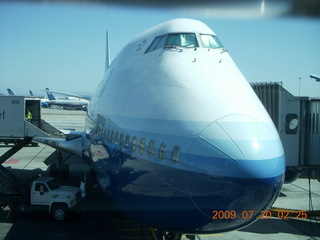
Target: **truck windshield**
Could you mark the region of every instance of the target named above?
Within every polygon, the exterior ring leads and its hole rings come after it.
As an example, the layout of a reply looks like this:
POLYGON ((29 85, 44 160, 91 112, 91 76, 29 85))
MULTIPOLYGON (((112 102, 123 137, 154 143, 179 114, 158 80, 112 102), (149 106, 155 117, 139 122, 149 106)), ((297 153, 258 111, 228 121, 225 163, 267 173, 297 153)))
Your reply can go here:
POLYGON ((204 34, 200 34, 201 39, 203 46, 203 47, 208 48, 223 48, 223 46, 217 37, 213 35, 204 34))
POLYGON ((48 187, 52 190, 53 190, 57 189, 61 187, 60 183, 59 183, 54 179, 53 179, 47 183, 48 187))

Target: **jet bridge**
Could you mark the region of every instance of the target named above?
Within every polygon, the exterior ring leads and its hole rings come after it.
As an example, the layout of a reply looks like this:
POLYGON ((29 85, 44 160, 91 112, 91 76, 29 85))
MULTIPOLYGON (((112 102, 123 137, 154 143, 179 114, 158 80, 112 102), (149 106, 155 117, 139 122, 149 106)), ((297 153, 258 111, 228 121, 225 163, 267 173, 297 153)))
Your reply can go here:
POLYGON ((284 88, 282 87, 282 83, 276 82, 272 82, 268 83, 251 83, 252 87, 271 117, 278 131, 283 144, 286 160, 286 182, 290 182, 296 179, 299 173, 301 177, 310 177, 320 179, 320 99, 305 97, 295 97, 284 88))
POLYGON ((41 136, 48 136, 45 132, 41 130, 41 117, 40 100, 35 100, 27 99, 22 96, 0 96, 0 139, 16 139, 28 137, 41 136))
POLYGON ((0 182, 3 181, 14 187, 24 195, 26 192, 19 180, 10 173, 2 164, 3 163, 22 148, 31 143, 33 137, 38 136, 44 137, 49 135, 42 130, 41 131, 42 124, 41 115, 40 100, 28 99, 22 96, 0 96, 0 142, 9 143, 14 143, 15 145, 0 157, 0 182))

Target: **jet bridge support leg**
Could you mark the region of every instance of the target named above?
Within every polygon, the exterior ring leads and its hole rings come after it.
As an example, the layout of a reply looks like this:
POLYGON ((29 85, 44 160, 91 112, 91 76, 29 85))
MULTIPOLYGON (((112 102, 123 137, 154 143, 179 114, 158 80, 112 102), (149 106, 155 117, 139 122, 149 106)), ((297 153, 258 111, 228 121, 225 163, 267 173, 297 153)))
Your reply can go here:
POLYGON ((27 191, 22 183, 11 173, 4 167, 2 166, 2 162, 3 163, 13 155, 25 146, 30 143, 31 143, 32 137, 25 137, 23 140, 19 141, 17 145, 16 145, 10 149, 0 157, 0 180, 5 182, 16 189, 23 195, 27 195, 27 191))
POLYGON ((57 177, 61 172, 63 179, 68 179, 70 174, 69 171, 69 164, 66 163, 66 162, 70 157, 72 155, 68 155, 64 160, 63 158, 62 151, 57 149, 56 152, 56 162, 58 163, 53 163, 50 165, 49 174, 52 177, 57 177))
POLYGON ((5 161, 13 155, 24 147, 28 144, 31 143, 32 139, 32 137, 26 137, 22 140, 17 142, 19 143, 10 149, 0 157, 0 164, 4 163, 5 161))

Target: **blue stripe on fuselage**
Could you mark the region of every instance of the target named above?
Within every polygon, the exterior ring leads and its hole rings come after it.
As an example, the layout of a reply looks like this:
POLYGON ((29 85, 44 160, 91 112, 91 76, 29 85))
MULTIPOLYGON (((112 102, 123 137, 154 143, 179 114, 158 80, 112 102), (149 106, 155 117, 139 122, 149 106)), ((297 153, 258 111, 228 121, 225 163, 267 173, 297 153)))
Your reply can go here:
MULTIPOLYGON (((175 163, 171 161, 172 150, 175 145, 168 142, 164 142, 167 146, 166 160, 160 160, 158 156, 159 147, 161 142, 156 141, 156 145, 153 158, 149 156, 147 146, 143 154, 139 154, 139 138, 138 141, 136 152, 132 152, 131 145, 127 149, 120 147, 113 143, 112 144, 118 152, 129 155, 134 158, 139 158, 143 159, 147 162, 152 162, 169 167, 183 170, 199 172, 199 173, 225 177, 250 178, 268 178, 281 175, 285 172, 285 166, 284 155, 268 159, 247 160, 239 159, 235 161, 233 159, 221 156, 221 154, 216 156, 210 156, 206 155, 206 152, 202 152, 203 156, 184 152, 190 148, 183 146, 190 145, 182 143, 190 143, 193 138, 181 137, 177 137, 178 141, 175 141, 178 145, 182 147, 180 157, 180 163, 175 163)), ((104 146, 108 146, 111 142, 100 139, 104 146)), ((160 139, 170 139, 174 136, 168 136, 162 135, 160 139)), ((147 138, 146 144, 148 145, 149 139, 147 138)))
POLYGON ((224 177, 249 178, 259 179, 270 178, 281 175, 285 172, 284 162, 284 155, 280 156, 276 158, 259 160, 239 160, 235 161, 231 159, 223 158, 217 158, 202 156, 193 155, 189 155, 187 159, 194 159, 192 162, 188 161, 188 170, 190 170, 201 173, 224 177))

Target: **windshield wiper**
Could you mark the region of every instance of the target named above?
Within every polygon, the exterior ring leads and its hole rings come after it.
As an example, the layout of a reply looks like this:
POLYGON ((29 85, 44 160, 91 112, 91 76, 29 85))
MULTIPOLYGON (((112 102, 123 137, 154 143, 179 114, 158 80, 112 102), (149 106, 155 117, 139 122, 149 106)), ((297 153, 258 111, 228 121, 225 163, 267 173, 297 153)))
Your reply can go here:
POLYGON ((171 49, 176 50, 180 52, 184 51, 180 48, 179 48, 176 46, 170 45, 172 46, 165 46, 164 49, 171 49))
POLYGON ((219 53, 221 54, 229 51, 224 48, 222 48, 222 51, 219 53))

